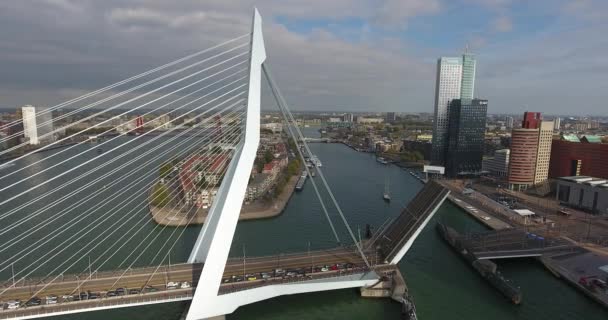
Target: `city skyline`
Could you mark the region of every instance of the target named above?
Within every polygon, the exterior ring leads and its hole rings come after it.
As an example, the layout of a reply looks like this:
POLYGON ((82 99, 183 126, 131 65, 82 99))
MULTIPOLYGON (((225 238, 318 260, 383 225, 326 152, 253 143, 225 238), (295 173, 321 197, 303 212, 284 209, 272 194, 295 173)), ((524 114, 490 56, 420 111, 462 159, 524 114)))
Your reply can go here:
MULTIPOLYGON (((493 102, 489 113, 522 112, 532 105, 545 114, 597 115, 602 111, 603 92, 599 86, 607 81, 600 55, 606 43, 600 40, 608 5, 599 1, 539 1, 532 4, 515 1, 412 1, 386 1, 375 7, 369 2, 353 3, 347 1, 329 4, 294 3, 287 6, 272 2, 261 4, 259 9, 268 16, 266 31, 272 54, 269 58, 281 81, 287 83, 286 94, 295 110, 308 111, 348 110, 355 112, 380 110, 398 112, 433 112, 434 57, 462 53, 467 44, 483 64, 478 73, 477 95, 493 102), (569 67, 562 68, 566 59, 569 67)), ((246 31, 253 4, 249 1, 198 4, 182 0, 178 9, 157 1, 145 2, 101 3, 62 1, 44 1, 34 8, 19 2, 1 3, 0 18, 4 30, 13 30, 0 39, 7 44, 0 57, 0 64, 5 72, 0 80, 1 106, 12 107, 27 104, 49 106, 157 65, 161 61, 181 56, 246 31), (159 38, 169 43, 166 48, 155 48, 159 38), (209 30, 204 35, 196 30, 209 30)))

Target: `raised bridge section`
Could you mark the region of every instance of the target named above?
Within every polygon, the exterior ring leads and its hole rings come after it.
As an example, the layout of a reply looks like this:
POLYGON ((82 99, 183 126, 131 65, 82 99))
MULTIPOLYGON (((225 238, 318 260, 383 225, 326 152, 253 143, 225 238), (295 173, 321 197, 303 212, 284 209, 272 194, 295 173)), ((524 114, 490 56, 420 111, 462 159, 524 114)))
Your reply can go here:
POLYGON ((435 181, 430 180, 408 205, 404 208, 399 216, 383 230, 377 236, 375 243, 387 263, 392 264, 398 263, 410 247, 417 236, 428 223, 447 197, 450 191, 435 181))

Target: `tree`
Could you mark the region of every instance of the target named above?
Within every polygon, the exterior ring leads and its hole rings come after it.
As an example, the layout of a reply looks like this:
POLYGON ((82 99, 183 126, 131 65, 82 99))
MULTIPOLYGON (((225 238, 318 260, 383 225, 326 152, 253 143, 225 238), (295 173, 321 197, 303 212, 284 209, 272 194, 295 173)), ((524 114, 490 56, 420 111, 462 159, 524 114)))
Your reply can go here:
POLYGON ((293 138, 290 137, 288 140, 288 145, 291 151, 295 152, 297 151, 296 149, 296 145, 293 139, 293 138))
POLYGON ((164 178, 168 176, 172 171, 173 170, 173 166, 169 163, 165 163, 160 167, 159 172, 160 178, 164 178))
POLYGON ((197 184, 197 188, 198 187, 201 189, 205 187, 207 182, 204 175, 202 175, 201 178, 197 184))
POLYGON ((300 171, 300 162, 298 159, 294 159, 289 163, 287 168, 288 176, 292 176, 298 174, 300 171))
POLYGON ((269 163, 273 160, 274 156, 272 154, 270 150, 266 150, 265 154, 264 155, 264 161, 265 163, 269 163))
POLYGON ((164 185, 159 183, 157 183, 154 187, 152 194, 152 204, 155 206, 160 207, 164 206, 168 204, 170 200, 168 188, 164 185))

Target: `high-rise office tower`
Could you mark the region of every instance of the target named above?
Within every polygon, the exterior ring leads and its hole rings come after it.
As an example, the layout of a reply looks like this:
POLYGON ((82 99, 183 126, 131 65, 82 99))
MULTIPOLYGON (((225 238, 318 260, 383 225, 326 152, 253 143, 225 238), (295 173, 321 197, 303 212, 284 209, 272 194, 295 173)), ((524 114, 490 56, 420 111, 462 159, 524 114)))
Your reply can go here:
POLYGON ((508 116, 506 117, 505 118, 505 127, 508 129, 512 129, 514 124, 514 120, 513 117, 509 116, 508 116))
POLYGON ((535 185, 543 182, 548 179, 551 151, 553 135, 553 121, 541 121, 539 127, 539 139, 534 181, 535 185))
POLYGON ((559 131, 561 127, 561 118, 558 117, 553 120, 553 130, 555 131, 559 131))
POLYGON ((344 114, 343 118, 343 122, 347 122, 351 123, 354 122, 354 115, 351 113, 347 113, 345 114, 344 114))
POLYGON ((436 165, 445 165, 445 150, 447 143, 448 120, 449 114, 448 108, 452 100, 456 99, 469 100, 473 100, 474 92, 476 62, 473 55, 466 53, 460 57, 442 57, 438 59, 437 68, 435 99, 432 150, 432 163, 436 165))
POLYGON ((481 173, 484 147, 484 143, 488 101, 479 99, 468 100, 470 99, 452 99, 449 109, 448 139, 444 157, 445 157, 446 174, 451 177, 477 175, 481 173))

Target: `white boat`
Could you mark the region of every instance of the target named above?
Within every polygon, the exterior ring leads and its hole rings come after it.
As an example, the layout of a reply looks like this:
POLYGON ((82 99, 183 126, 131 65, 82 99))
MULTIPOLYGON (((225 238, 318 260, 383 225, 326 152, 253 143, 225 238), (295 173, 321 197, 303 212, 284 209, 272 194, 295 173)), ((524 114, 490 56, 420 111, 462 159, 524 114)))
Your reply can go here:
POLYGON ((321 161, 320 161, 316 155, 311 155, 310 160, 310 162, 314 165, 318 167, 321 167, 322 165, 321 161))
POLYGON ((377 156, 376 161, 382 164, 386 164, 385 165, 389 163, 382 157, 378 157, 377 156))
POLYGON ((385 189, 383 195, 383 199, 388 202, 390 202, 391 199, 390 194, 390 189, 389 191, 390 186, 390 182, 388 176, 385 182, 385 189))

